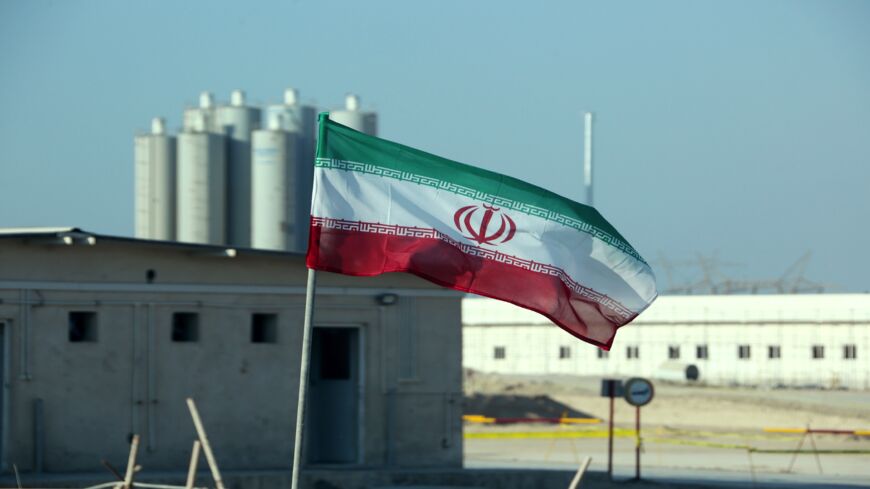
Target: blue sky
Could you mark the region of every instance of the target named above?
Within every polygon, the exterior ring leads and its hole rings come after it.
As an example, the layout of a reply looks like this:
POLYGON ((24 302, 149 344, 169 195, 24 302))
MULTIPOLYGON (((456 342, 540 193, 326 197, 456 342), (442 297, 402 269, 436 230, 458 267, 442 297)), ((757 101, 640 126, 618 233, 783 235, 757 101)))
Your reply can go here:
POLYGON ((183 106, 195 103, 200 90, 211 90, 224 102, 233 88, 245 89, 254 103, 278 102, 285 86, 298 87, 304 100, 324 109, 340 106, 346 92, 360 93, 364 107, 380 112, 380 136, 521 178, 581 201, 582 111, 596 112, 596 206, 647 258, 656 261, 660 252, 676 261, 714 253, 732 264, 721 269, 732 278, 774 279, 807 250, 813 254, 805 276, 841 291, 870 291, 870 41, 870 1, 686 1, 632 2, 380 1, 358 2, 316 1, 233 2, 4 1, 0 8, 0 226, 73 225, 97 232, 132 235, 133 225, 132 135, 148 127, 151 116, 166 116, 170 129, 180 126, 183 106))

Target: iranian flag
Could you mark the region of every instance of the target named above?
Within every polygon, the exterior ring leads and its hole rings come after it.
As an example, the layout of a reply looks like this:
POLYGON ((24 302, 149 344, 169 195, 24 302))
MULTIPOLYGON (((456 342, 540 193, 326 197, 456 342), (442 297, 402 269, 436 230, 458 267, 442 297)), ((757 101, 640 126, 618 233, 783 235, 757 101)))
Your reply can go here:
POLYGON ((406 146, 370 136, 329 120, 326 114, 321 114, 315 169, 307 263, 309 268, 358 276, 371 276, 389 272, 408 272, 445 287, 506 301, 542 314, 575 337, 609 350, 617 329, 631 321, 658 296, 652 269, 630 244, 596 210, 517 179, 432 155, 406 146))

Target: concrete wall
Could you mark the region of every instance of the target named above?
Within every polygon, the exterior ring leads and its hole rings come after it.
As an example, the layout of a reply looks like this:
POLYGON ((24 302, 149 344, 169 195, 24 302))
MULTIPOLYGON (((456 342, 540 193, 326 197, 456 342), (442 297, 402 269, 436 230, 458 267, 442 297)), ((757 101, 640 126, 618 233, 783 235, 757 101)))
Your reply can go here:
POLYGON ((870 388, 870 295, 866 294, 763 296, 696 296, 660 297, 651 308, 618 332, 611 352, 605 355, 595 347, 579 341, 535 313, 486 299, 466 299, 463 306, 464 366, 481 371, 520 374, 565 374, 603 376, 635 376, 664 377, 667 366, 675 363, 697 365, 703 381, 714 384, 777 385, 870 388), (847 344, 855 347, 857 358, 844 358, 844 348, 847 344), (739 358, 738 349, 742 345, 750 346, 750 358, 739 358), (768 358, 769 346, 780 347, 780 358, 768 358), (707 346, 708 358, 697 358, 697 346, 707 346), (813 347, 824 347, 824 358, 813 358, 813 347), (679 348, 679 359, 669 359, 669 347, 679 348), (494 358, 495 347, 504 347, 504 359, 494 358), (636 348, 639 356, 629 359, 628 348, 636 348), (560 347, 568 348, 569 356, 560 359, 560 347))
MULTIPOLYGON (((221 257, 223 249, 130 241, 103 240, 94 245, 63 246, 50 239, 13 240, 0 238, 0 320, 5 334, 3 427, 0 458, 7 472, 15 462, 19 469, 52 472, 99 470, 101 458, 118 467, 125 466, 131 433, 141 434, 140 464, 151 469, 184 469, 195 434, 184 400, 195 397, 222 469, 279 469, 291 466, 306 272, 301 255, 239 252, 235 258, 221 257), (96 312, 98 341, 73 343, 68 338, 68 314, 73 311, 96 312), (171 341, 172 313, 199 313, 199 339, 191 344, 171 341), (277 343, 251 343, 251 314, 278 314, 277 343), (34 435, 36 400, 43 402, 42 441, 34 435)), ((395 274, 365 279, 320 273, 315 326, 358 326, 363 337, 362 466, 461 467, 461 317, 459 296, 407 275, 395 274), (399 295, 397 305, 380 306, 374 298, 387 292, 399 295)))

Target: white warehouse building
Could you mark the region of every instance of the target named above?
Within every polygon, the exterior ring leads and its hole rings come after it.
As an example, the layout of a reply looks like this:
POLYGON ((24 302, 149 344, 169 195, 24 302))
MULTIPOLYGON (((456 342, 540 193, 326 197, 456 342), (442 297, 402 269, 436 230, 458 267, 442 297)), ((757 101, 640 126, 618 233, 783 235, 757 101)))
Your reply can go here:
POLYGON ((463 300, 463 364, 465 368, 488 372, 512 374, 565 374, 620 377, 639 376, 675 380, 690 370, 698 374, 698 381, 716 385, 812 386, 830 388, 870 389, 870 294, 802 294, 798 295, 745 295, 661 296, 633 322, 620 329, 610 353, 576 339, 536 313, 499 301, 470 297, 463 300))

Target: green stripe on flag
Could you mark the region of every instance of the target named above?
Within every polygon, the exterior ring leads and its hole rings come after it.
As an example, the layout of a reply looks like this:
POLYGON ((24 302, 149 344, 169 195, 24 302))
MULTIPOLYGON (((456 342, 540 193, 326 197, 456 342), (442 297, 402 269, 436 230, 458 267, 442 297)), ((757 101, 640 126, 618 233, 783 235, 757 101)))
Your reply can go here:
POLYGON ((372 174, 438 188, 474 199, 505 207, 558 223, 595 236, 645 264, 643 258, 630 246, 625 238, 592 207, 577 203, 537 186, 523 182, 515 178, 450 160, 393 142, 367 135, 327 119, 327 131, 324 144, 318 148, 318 157, 315 164, 319 167, 372 174))

